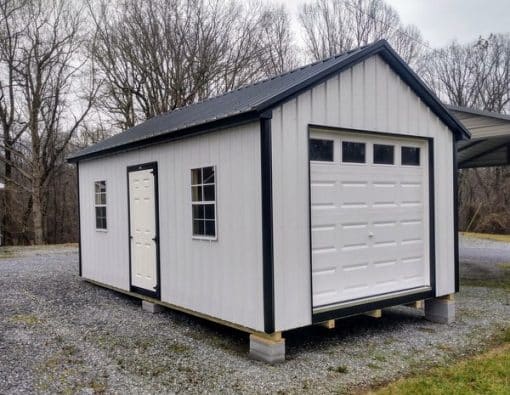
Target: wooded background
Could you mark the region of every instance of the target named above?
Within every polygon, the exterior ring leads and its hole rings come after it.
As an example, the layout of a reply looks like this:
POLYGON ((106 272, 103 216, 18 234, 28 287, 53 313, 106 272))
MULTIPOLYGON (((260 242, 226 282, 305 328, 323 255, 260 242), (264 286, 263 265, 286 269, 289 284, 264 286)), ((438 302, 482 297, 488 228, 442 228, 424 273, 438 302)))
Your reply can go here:
MULTIPOLYGON (((5 245, 77 242, 78 236, 77 201, 75 168, 64 161, 69 153, 127 129, 146 119, 292 69, 383 38, 387 39, 396 50, 446 103, 507 114, 510 109, 510 39, 508 35, 492 34, 465 45, 454 42, 443 48, 431 48, 415 26, 404 24, 396 11, 382 0, 312 0, 301 6, 297 22, 293 21, 284 5, 255 1, 248 3, 237 0, 120 0, 79 2, 66 0, 0 0, 0 179, 6 186, 0 192, 1 228, 5 245)), ((506 233, 510 232, 510 173, 506 167, 460 171, 460 229, 506 233)))

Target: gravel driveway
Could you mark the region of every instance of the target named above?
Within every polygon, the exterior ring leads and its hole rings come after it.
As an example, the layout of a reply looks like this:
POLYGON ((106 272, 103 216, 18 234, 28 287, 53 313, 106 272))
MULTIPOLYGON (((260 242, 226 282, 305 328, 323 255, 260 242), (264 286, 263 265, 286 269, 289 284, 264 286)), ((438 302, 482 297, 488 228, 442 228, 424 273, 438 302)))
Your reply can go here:
POLYGON ((424 320, 421 312, 405 307, 386 309, 382 318, 356 317, 337 322, 337 329, 330 331, 319 326, 284 333, 287 340, 287 362, 273 366, 248 359, 248 335, 170 310, 154 316, 142 311, 138 300, 89 284, 78 278, 77 250, 73 248, 48 248, 41 250, 23 250, 0 260, 0 393, 36 392, 41 393, 153 393, 186 392, 217 393, 313 392, 317 393, 344 392, 379 383, 482 350, 505 328, 510 327, 510 309, 507 290, 495 287, 463 287, 458 297, 458 321, 451 325, 434 324, 424 320))

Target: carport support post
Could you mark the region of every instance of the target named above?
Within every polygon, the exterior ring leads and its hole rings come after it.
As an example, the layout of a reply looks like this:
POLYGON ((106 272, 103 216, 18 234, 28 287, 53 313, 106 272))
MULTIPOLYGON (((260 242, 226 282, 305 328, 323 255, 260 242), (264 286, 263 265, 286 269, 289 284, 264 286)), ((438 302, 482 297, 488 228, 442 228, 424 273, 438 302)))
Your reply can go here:
POLYGON ((425 300, 425 318, 430 321, 435 322, 446 324, 449 324, 455 321, 455 304, 454 295, 452 294, 446 296, 425 300))
POLYGON ((281 332, 276 332, 272 334, 256 333, 250 334, 250 345, 249 356, 254 359, 269 363, 283 362, 285 359, 285 339, 281 337, 281 332))

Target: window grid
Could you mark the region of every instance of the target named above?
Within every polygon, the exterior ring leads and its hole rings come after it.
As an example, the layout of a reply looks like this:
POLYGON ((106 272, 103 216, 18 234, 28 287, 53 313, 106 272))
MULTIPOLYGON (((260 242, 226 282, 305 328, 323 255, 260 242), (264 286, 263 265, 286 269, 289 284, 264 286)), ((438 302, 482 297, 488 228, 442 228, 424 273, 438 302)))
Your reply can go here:
POLYGON ((217 229, 216 228, 216 196, 215 167, 211 166, 208 167, 191 169, 191 187, 192 209, 192 233, 194 238, 211 240, 216 238, 217 229))
POLYGON ((95 193, 95 212, 96 226, 96 230, 107 230, 107 216, 106 212, 107 208, 106 209, 107 204, 106 199, 106 181, 97 181, 94 183, 95 193))

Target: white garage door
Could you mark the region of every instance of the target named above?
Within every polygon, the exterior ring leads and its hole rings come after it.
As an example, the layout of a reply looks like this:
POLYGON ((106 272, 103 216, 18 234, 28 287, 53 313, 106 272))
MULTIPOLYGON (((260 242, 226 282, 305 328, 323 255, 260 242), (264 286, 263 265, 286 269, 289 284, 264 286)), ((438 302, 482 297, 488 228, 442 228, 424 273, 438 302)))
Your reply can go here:
POLYGON ((429 203, 429 169, 428 142, 422 139, 382 137, 375 134, 319 132, 311 131, 310 138, 311 214, 312 248, 313 308, 347 303, 361 303, 375 297, 388 297, 404 292, 422 291, 430 286, 429 203))

